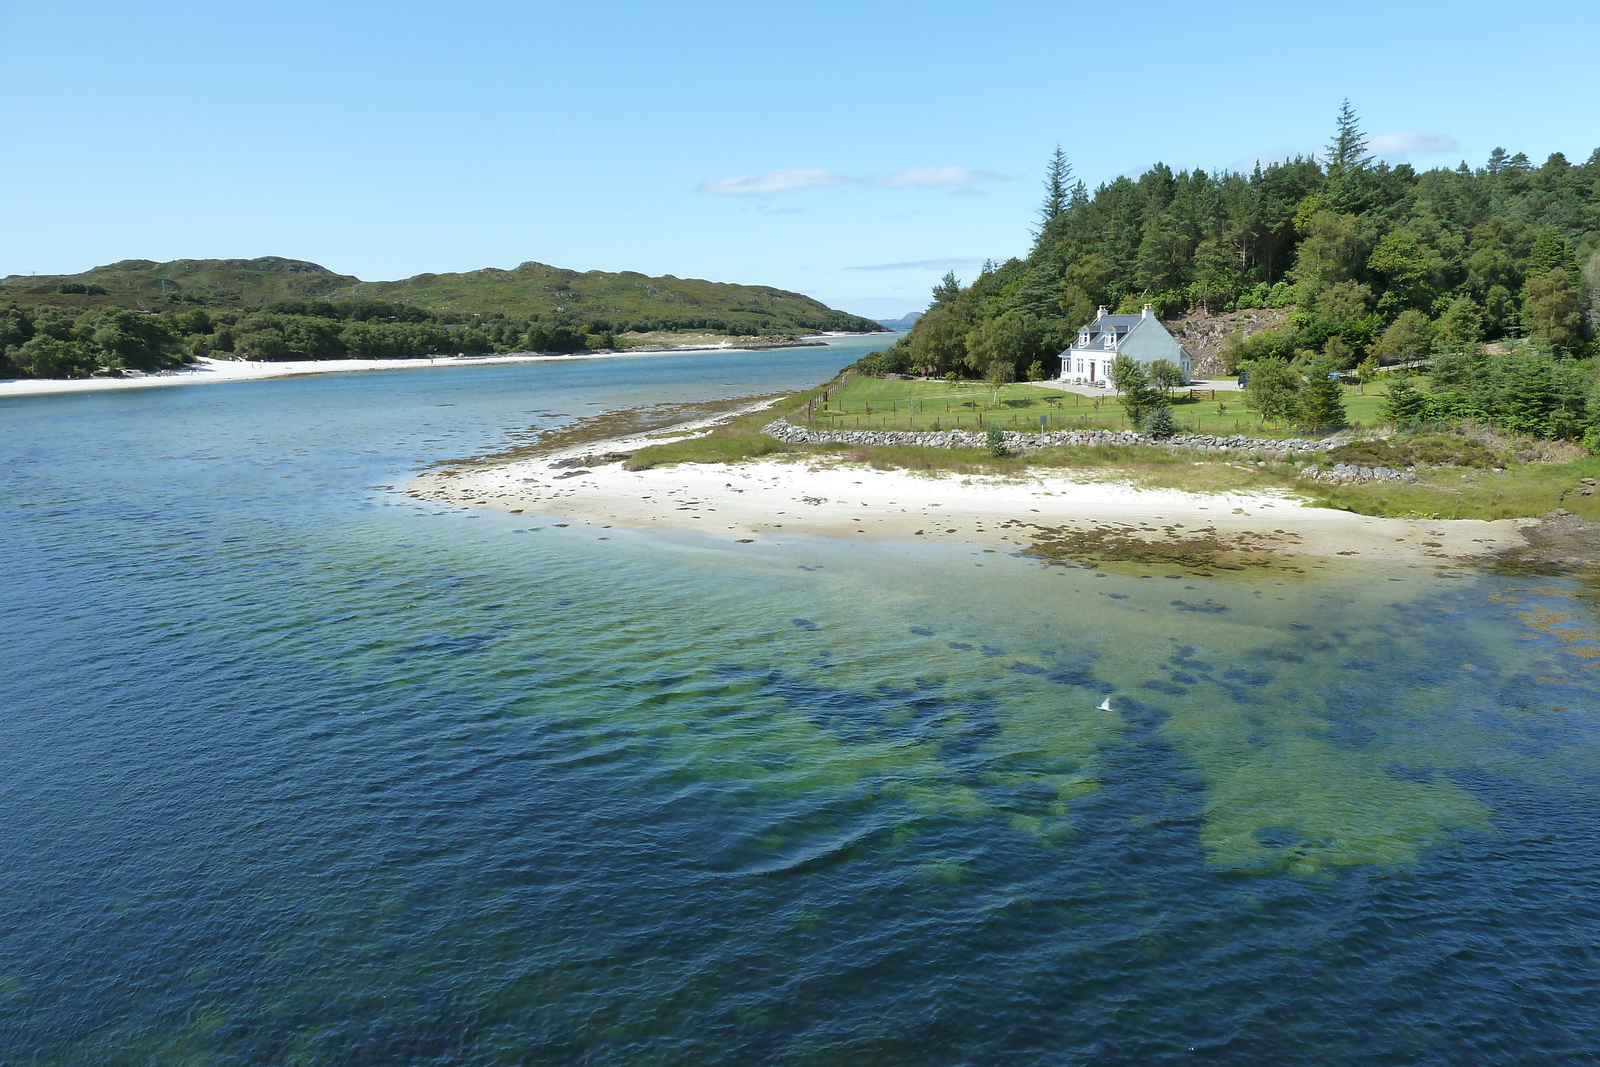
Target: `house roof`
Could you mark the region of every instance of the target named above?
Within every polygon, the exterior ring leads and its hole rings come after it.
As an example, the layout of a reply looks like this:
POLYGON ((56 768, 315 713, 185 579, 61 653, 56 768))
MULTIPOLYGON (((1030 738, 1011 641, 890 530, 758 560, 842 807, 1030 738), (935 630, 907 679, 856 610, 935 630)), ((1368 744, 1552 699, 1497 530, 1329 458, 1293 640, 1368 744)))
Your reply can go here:
MULTIPOLYGON (((1070 346, 1062 354, 1072 351, 1105 350, 1104 345, 1106 335, 1115 331, 1116 346, 1143 323, 1151 322, 1170 337, 1170 332, 1155 316, 1133 315, 1104 315, 1080 328, 1079 337, 1087 332, 1087 343, 1082 345, 1076 337, 1070 346)), ((1180 344, 1180 350, 1186 358, 1190 353, 1180 344)))
MULTIPOLYGON (((1105 333, 1114 331, 1119 338, 1124 337, 1145 320, 1142 315, 1106 315, 1087 324, 1080 332, 1080 337, 1085 329, 1088 333, 1088 341, 1090 345, 1103 345, 1105 333)), ((1078 342, 1074 340, 1074 347, 1078 347, 1078 342)))

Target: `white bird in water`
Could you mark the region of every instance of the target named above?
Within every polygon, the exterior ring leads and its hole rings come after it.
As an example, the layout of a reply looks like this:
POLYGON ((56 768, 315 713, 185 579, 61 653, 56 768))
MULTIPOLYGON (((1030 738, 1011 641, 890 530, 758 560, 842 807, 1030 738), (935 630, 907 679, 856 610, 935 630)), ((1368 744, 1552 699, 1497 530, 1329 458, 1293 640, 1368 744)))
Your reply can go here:
POLYGON ((1102 703, 1098 706, 1097 710, 1105 711, 1109 712, 1113 710, 1110 702, 1109 695, 1103 699, 1102 703))

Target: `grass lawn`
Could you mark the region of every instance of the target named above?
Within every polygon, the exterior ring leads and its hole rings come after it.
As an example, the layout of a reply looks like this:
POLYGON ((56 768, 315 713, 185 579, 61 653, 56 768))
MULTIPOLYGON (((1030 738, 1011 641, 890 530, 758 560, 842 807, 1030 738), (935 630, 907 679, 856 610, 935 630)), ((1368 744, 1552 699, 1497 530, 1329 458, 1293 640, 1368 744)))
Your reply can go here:
POLYGON ((1357 486, 1308 486, 1301 482, 1301 492, 1316 503, 1364 514, 1397 517, 1451 519, 1493 519, 1542 516, 1559 507, 1585 520, 1600 521, 1600 494, 1583 496, 1580 491, 1580 478, 1600 478, 1600 459, 1592 457, 1569 463, 1516 463, 1503 470, 1448 468, 1425 471, 1417 484, 1373 483, 1357 486))
MULTIPOLYGON (((1049 429, 1129 429, 1128 420, 1118 397, 1093 398, 1025 383, 1009 384, 997 390, 976 382, 889 380, 859 376, 802 408, 790 419, 824 430, 880 429, 885 430, 978 430, 997 425, 1006 430, 1037 431, 1043 416, 1049 429)), ((1239 433, 1269 437, 1298 436, 1295 426, 1266 426, 1244 406, 1238 393, 1176 390, 1172 411, 1180 431, 1223 435, 1239 433)), ((1345 405, 1351 423, 1370 425, 1376 422, 1386 386, 1368 385, 1365 395, 1346 386, 1345 405)))

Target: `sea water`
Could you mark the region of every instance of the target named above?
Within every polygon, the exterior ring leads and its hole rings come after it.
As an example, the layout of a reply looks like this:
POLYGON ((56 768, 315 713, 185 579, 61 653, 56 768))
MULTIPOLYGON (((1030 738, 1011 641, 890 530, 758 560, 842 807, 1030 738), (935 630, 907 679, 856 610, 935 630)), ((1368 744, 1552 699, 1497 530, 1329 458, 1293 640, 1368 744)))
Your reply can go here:
POLYGON ((632 531, 430 504, 400 490, 425 465, 494 450, 613 407, 763 393, 813 384, 872 346, 859 338, 821 348, 387 372, 0 401, 0 1061, 9 1064, 610 1064, 1537 1063, 1590 1061, 1600 1053, 1600 647, 1592 604, 1571 580, 1366 564, 1205 577, 1158 567, 1080 568, 968 547, 632 531))

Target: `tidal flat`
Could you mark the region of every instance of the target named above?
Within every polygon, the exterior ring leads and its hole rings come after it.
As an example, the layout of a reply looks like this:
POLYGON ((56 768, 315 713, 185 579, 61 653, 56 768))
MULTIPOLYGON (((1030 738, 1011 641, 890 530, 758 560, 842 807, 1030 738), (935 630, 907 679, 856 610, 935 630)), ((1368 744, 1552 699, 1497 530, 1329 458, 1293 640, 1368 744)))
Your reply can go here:
MULTIPOLYGON (((1584 584, 1559 574, 1500 573, 1460 558, 1425 528, 1391 553, 1271 555, 1296 566, 1219 568, 1219 554, 1159 559, 1030 555, 1065 526, 1009 501, 951 533, 883 537, 841 466, 839 490, 800 515, 851 505, 838 536, 783 527, 735 537, 693 496, 667 528, 407 495, 414 478, 570 428, 591 413, 772 395, 822 381, 869 340, 787 352, 697 354, 595 364, 523 364, 3 401, 0 444, 11 470, 0 505, 13 562, 0 574, 4 842, 0 842, 0 1046, 21 1063, 281 1062, 900 1063, 1159 1061, 1203 1049, 1232 1063, 1545 1062, 1583 1055, 1600 1024, 1594 889, 1600 870, 1600 630, 1584 584)), ((1223 538, 1252 506, 1203 511, 1223 538)), ((1152 510, 1191 541, 1199 524, 1152 510)))

